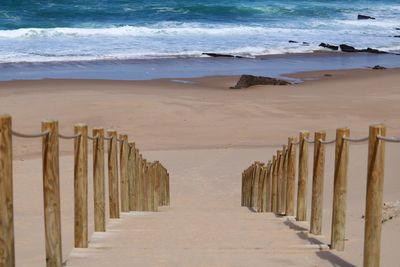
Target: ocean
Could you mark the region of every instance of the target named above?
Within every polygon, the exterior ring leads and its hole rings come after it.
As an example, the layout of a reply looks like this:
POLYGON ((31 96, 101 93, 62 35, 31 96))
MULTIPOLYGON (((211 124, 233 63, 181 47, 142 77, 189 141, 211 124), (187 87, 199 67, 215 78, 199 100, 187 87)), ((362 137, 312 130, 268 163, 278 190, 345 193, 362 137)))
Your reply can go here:
POLYGON ((160 58, 203 57, 202 52, 225 53, 248 57, 262 55, 292 53, 307 53, 322 49, 318 45, 322 42, 338 45, 344 43, 360 48, 372 47, 390 52, 400 52, 400 38, 394 37, 400 35, 400 0, 319 0, 257 0, 253 1, 239 0, 188 0, 182 1, 160 0, 156 1, 112 0, 83 1, 79 0, 0 0, 0 63, 37 62, 55 62, 109 60, 151 59, 160 58), (373 16, 376 20, 357 20, 358 13, 373 16))

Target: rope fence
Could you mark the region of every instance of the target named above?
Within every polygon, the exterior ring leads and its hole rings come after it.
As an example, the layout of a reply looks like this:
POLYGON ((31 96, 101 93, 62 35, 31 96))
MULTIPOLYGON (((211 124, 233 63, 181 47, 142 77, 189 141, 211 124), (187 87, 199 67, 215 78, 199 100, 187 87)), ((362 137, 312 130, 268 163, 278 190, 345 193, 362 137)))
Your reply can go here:
POLYGON ((242 172, 242 194, 241 205, 255 210, 259 212, 271 212, 284 216, 295 216, 296 221, 307 221, 307 215, 308 148, 308 144, 314 144, 313 161, 310 227, 310 233, 316 235, 322 235, 323 188, 325 168, 325 145, 335 144, 334 180, 333 191, 332 224, 330 248, 343 251, 345 247, 347 177, 349 154, 349 143, 368 142, 367 194, 365 208, 364 249, 363 257, 365 267, 380 265, 380 250, 383 201, 383 190, 385 151, 385 143, 400 143, 400 137, 386 137, 386 125, 379 124, 370 126, 369 131, 369 136, 360 138, 350 138, 350 128, 340 128, 336 130, 336 139, 327 140, 325 131, 314 132, 314 141, 309 140, 310 133, 306 131, 300 132, 299 139, 289 137, 287 145, 283 145, 267 163, 257 161, 242 172), (296 185, 295 174, 298 165, 297 196, 294 189, 296 185))
POLYGON ((141 211, 158 211, 160 206, 166 206, 170 204, 169 172, 159 161, 149 162, 142 155, 134 142, 130 142, 127 135, 118 135, 115 130, 106 130, 94 127, 92 137, 88 136, 88 126, 84 124, 75 124, 73 135, 65 135, 58 133, 58 121, 42 121, 42 132, 33 134, 28 134, 17 132, 12 129, 12 118, 8 115, 1 115, 0 120, 0 251, 0 266, 9 267, 15 267, 15 258, 13 200, 12 136, 23 138, 42 138, 43 185, 46 257, 46 267, 62 267, 61 215, 59 172, 59 139, 74 139, 74 244, 76 248, 88 248, 89 239, 88 234, 88 140, 92 140, 93 150, 93 185, 94 227, 95 232, 106 232, 106 220, 105 163, 108 167, 109 201, 109 210, 110 218, 115 219, 120 218, 120 212, 141 211), (108 153, 107 162, 105 160, 105 153, 108 153), (108 141, 106 147, 104 141, 108 141))

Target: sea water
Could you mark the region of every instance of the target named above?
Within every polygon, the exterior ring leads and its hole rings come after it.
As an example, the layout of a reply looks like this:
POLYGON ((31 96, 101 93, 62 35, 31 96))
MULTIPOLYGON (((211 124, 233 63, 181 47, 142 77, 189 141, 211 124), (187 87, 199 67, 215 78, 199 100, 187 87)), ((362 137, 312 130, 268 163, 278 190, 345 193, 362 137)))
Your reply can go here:
POLYGON ((321 49, 318 45, 322 42, 338 45, 344 43, 360 48, 370 47, 392 52, 400 52, 400 38, 394 37, 400 35, 400 7, 400 0, 253 0, 157 0, 86 0, 0 0, 0 63, 35 62, 54 62, 99 60, 144 59, 184 57, 202 57, 203 52, 224 53, 250 57, 261 55, 291 53, 306 53, 321 49), (357 20, 358 13, 373 16, 376 20, 357 20))

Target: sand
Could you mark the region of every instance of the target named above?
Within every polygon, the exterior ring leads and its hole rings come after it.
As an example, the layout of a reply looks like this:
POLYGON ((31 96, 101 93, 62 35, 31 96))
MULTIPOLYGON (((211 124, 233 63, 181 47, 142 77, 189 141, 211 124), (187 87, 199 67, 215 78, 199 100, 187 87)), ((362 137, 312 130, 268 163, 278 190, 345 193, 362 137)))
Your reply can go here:
MULTIPOLYGON (((46 118, 59 119, 61 133, 70 134, 74 123, 82 122, 94 126, 112 127, 134 139, 147 158, 161 160, 171 172, 171 207, 164 208, 158 213, 125 213, 122 219, 109 221, 109 232, 92 236, 90 250, 73 250, 73 186, 72 141, 61 140, 61 164, 63 251, 67 266, 224 266, 357 266, 362 265, 363 221, 365 198, 367 148, 365 144, 351 145, 350 152, 347 241, 345 252, 317 251, 308 244, 329 244, 333 169, 333 147, 328 147, 326 162, 323 236, 315 237, 306 235, 308 225, 267 214, 256 214, 240 206, 241 171, 255 160, 269 160, 281 144, 286 143, 288 136, 297 136, 299 130, 326 130, 328 138, 332 138, 337 127, 350 126, 352 136, 366 136, 370 123, 385 122, 388 126, 388 135, 400 135, 399 127, 400 70, 362 70, 303 73, 290 76, 309 80, 300 84, 289 86, 257 86, 242 90, 226 89, 235 84, 237 77, 216 77, 143 81, 58 80, 1 82, 0 87, 0 113, 10 113, 13 117, 14 130, 30 133, 40 130, 40 121, 46 118)), ((14 138, 14 186, 17 262, 18 266, 44 266, 44 251, 41 170, 40 156, 41 148, 40 140, 14 138)), ((397 177, 400 151, 394 143, 387 147, 384 201, 400 200, 400 183, 397 177)), ((400 220, 398 216, 384 224, 382 242, 382 266, 398 266, 397 244, 400 237, 400 220)), ((93 230, 92 209, 90 204, 90 229, 93 230)))

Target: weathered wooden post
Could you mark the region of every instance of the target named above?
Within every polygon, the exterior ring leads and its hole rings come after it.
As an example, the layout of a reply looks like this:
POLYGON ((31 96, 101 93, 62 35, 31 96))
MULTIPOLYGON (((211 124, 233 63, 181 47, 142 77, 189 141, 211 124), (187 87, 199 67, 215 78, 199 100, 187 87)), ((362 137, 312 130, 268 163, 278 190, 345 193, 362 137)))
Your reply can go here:
POLYGON ((108 143, 108 169, 109 191, 109 200, 110 218, 115 219, 120 218, 119 201, 118 175, 118 165, 117 160, 118 162, 117 143, 117 132, 114 130, 108 130, 107 133, 108 137, 111 138, 108 143))
POLYGON ((295 195, 295 187, 296 159, 296 146, 294 145, 295 141, 294 137, 289 137, 288 140, 287 172, 287 177, 286 198, 286 216, 292 216, 294 215, 295 195))
POLYGON ((106 229, 105 206, 105 181, 104 158, 104 128, 95 128, 92 130, 93 138, 93 184, 94 188, 93 192, 94 202, 94 226, 96 232, 104 232, 106 229))
POLYGON ((279 212, 281 215, 285 215, 286 207, 286 193, 287 179, 286 174, 287 176, 287 149, 286 145, 283 145, 282 154, 281 158, 282 157, 280 169, 281 169, 280 198, 280 203, 279 212))
POLYGON ((149 176, 148 183, 149 187, 148 188, 148 206, 150 211, 157 211, 155 203, 155 189, 156 171, 156 162, 152 162, 149 166, 149 176))
POLYGON ((120 159, 119 163, 120 171, 120 195, 121 211, 124 212, 129 212, 129 191, 128 170, 128 157, 129 149, 128 140, 128 136, 124 134, 120 134, 119 136, 120 142, 120 159))
POLYGON ((349 147, 348 142, 342 137, 349 137, 350 133, 350 128, 341 128, 336 130, 335 162, 334 179, 333 202, 332 220, 331 243, 331 248, 340 251, 344 250, 346 214, 347 181, 348 155, 349 147))
POLYGON ((275 155, 273 155, 272 166, 272 192, 271 196, 272 194, 271 200, 272 198, 271 204, 272 202, 272 212, 277 212, 277 181, 278 183, 277 176, 277 164, 278 166, 277 156, 275 155))
POLYGON ((263 172, 262 176, 263 180, 262 187, 262 199, 261 210, 262 212, 266 212, 267 211, 268 197, 268 186, 267 184, 268 180, 267 175, 268 177, 268 170, 270 162, 268 162, 266 166, 263 168, 263 172))
POLYGON ((364 251, 364 261, 363 263, 364 267, 376 267, 380 266, 380 250, 381 238, 383 195, 384 169, 385 146, 385 142, 378 139, 378 136, 386 136, 386 126, 382 124, 370 126, 369 131, 368 161, 367 184, 366 204, 365 213, 364 251))
POLYGON ((310 134, 308 131, 301 131, 299 137, 299 161, 298 165, 299 170, 298 175, 298 187, 297 200, 297 204, 296 221, 307 221, 307 191, 308 169, 308 144, 305 139, 308 139, 310 134))
POLYGON ((13 213, 13 183, 12 160, 12 120, 10 115, 2 115, 0 118, 0 267, 15 267, 14 224, 13 213))
POLYGON ((155 211, 158 211, 158 208, 160 204, 160 194, 161 176, 161 168, 160 170, 161 165, 159 161, 156 161, 155 170, 155 177, 154 196, 154 201, 153 203, 155 211))
POLYGON ((135 179, 136 171, 136 162, 135 143, 133 142, 129 142, 128 164, 128 174, 129 194, 129 210, 132 211, 136 210, 136 197, 135 193, 136 187, 136 177, 135 179))
POLYGON ((62 267, 62 253, 61 224, 60 195, 59 172, 59 156, 58 121, 44 121, 42 124, 42 132, 49 131, 48 135, 44 136, 42 140, 43 176, 44 209, 45 231, 46 263, 47 267, 62 267))
POLYGON ((74 226, 75 248, 88 248, 88 138, 87 140, 88 132, 88 127, 84 124, 76 124, 74 127, 74 131, 75 135, 80 135, 74 139, 74 218, 75 222, 74 226))
POLYGON ((135 193, 136 207, 136 211, 142 211, 142 199, 141 201, 142 195, 141 196, 142 189, 142 183, 141 179, 142 173, 141 175, 142 169, 142 165, 141 167, 142 161, 142 159, 138 149, 136 147, 135 152, 136 161, 135 172, 135 186, 136 184, 135 193))
POLYGON ((310 229, 310 233, 317 235, 320 235, 322 231, 323 191, 324 177, 325 153, 325 145, 321 141, 325 141, 326 133, 322 131, 315 133, 314 156, 313 173, 312 196, 312 200, 310 229))
POLYGON ((267 170, 266 185, 266 212, 271 212, 272 210, 272 174, 273 164, 271 160, 269 161, 268 162, 267 170))
POLYGON ((281 150, 279 150, 277 156, 277 199, 277 208, 276 213, 281 214, 282 198, 282 188, 283 170, 283 160, 284 162, 283 156, 284 158, 283 151, 281 150))
POLYGON ((168 171, 167 172, 167 203, 165 204, 170 205, 170 175, 168 171))
POLYGON ((149 195, 148 193, 149 171, 149 164, 148 164, 146 159, 144 159, 143 162, 143 185, 143 210, 145 211, 149 211, 148 199, 149 195))
POLYGON ((258 197, 257 208, 257 212, 263 212, 263 205, 264 195, 265 189, 264 191, 265 185, 265 168, 263 163, 260 167, 259 179, 258 190, 258 197))
POLYGON ((259 162, 256 162, 255 167, 255 169, 252 180, 252 203, 251 207, 253 208, 257 208, 258 194, 258 182, 260 171, 260 169, 259 162))

